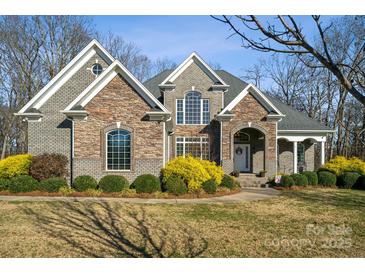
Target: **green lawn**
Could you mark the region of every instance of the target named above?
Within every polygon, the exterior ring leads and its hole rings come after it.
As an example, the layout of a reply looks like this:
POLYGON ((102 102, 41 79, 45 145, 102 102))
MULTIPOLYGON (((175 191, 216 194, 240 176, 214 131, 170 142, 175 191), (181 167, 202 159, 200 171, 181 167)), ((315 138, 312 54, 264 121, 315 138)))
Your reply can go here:
POLYGON ((273 199, 232 205, 143 205, 121 204, 117 202, 0 202, 0 232, 1 238, 0 257, 365 257, 365 191, 326 189, 299 191, 284 191, 281 196, 273 199))

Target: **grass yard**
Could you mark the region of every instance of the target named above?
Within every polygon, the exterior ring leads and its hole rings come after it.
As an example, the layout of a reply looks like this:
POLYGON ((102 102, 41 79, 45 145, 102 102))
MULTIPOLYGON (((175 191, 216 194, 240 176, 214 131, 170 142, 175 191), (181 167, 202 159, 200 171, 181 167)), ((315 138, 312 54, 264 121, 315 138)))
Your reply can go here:
POLYGON ((232 205, 143 205, 121 204, 117 202, 0 202, 0 257, 365 257, 365 191, 329 189, 283 191, 280 197, 272 199, 232 205))

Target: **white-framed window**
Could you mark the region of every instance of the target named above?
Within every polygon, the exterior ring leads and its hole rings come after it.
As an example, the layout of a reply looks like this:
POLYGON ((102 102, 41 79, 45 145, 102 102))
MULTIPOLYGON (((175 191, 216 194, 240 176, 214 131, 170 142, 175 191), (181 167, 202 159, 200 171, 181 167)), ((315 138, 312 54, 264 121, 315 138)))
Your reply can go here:
POLYGON ((298 143, 297 146, 297 164, 300 165, 304 165, 305 163, 305 145, 302 143, 298 143))
POLYGON ((194 157, 198 157, 205 160, 209 160, 209 138, 207 137, 176 137, 176 156, 184 156, 191 155, 194 157))
POLYGON ((195 91, 191 91, 186 94, 184 99, 176 99, 176 124, 196 125, 197 124, 209 124, 210 120, 210 106, 209 99, 201 99, 201 93, 195 91))
POLYGON ((118 129, 116 130, 112 130, 106 133, 106 169, 108 170, 127 171, 131 170, 131 134, 129 131, 122 129, 118 129))
POLYGON ((91 69, 93 74, 96 76, 100 75, 103 71, 103 66, 102 68, 101 64, 97 63, 95 63, 92 67, 91 69))

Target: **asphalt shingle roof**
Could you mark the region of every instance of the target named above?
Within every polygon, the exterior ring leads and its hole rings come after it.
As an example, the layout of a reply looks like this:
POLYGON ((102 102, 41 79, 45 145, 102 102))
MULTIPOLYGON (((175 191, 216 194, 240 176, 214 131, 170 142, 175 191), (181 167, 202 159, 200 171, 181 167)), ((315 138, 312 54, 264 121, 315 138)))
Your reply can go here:
MULTIPOLYGON (((278 99, 263 92, 267 98, 271 101, 271 103, 285 115, 282 119, 278 124, 278 130, 331 130, 330 128, 322 124, 318 121, 310 118, 304 113, 298 111, 292 107, 285 104, 278 99)), ((222 80, 230 86, 224 97, 224 105, 227 106, 248 84, 239 78, 235 76, 224 70, 217 70, 215 71, 222 80)), ((162 98, 160 90, 158 85, 174 70, 166 70, 144 82, 145 87, 159 100, 162 102, 162 98)))

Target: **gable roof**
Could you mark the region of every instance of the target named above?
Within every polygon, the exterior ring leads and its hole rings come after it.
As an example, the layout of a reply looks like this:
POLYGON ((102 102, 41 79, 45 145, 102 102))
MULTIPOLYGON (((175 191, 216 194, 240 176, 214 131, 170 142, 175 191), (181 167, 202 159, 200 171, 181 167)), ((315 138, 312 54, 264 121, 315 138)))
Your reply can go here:
MULTIPOLYGON (((310 118, 304 113, 300 112, 292 107, 287 105, 276 98, 261 91, 261 92, 281 113, 285 115, 278 124, 278 130, 283 131, 332 131, 330 128, 322 124, 318 121, 310 118)), ((216 70, 215 73, 229 85, 228 91, 224 93, 224 107, 228 106, 249 84, 239 78, 224 70, 216 70)), ((158 85, 165 79, 166 75, 170 74, 172 70, 166 70, 148 80, 144 84, 156 98, 160 98, 162 102, 161 92, 158 85)))
POLYGON ((116 60, 105 70, 81 93, 65 108, 64 113, 83 110, 87 103, 99 93, 113 78, 119 74, 134 88, 137 92, 151 107, 155 109, 157 108, 161 111, 165 113, 170 113, 164 106, 161 102, 159 102, 155 96, 150 93, 148 89, 125 68, 118 60, 116 60))
POLYGON ((193 63, 195 63, 218 85, 228 86, 227 85, 222 78, 221 80, 219 76, 196 52, 193 52, 174 70, 159 84, 164 85, 168 83, 168 82, 172 82, 185 70, 193 63))
POLYGON ((30 109, 34 109, 38 110, 57 90, 79 70, 94 54, 98 52, 109 64, 115 60, 97 40, 94 39, 78 54, 46 85, 16 114, 19 115, 27 115, 30 109))

